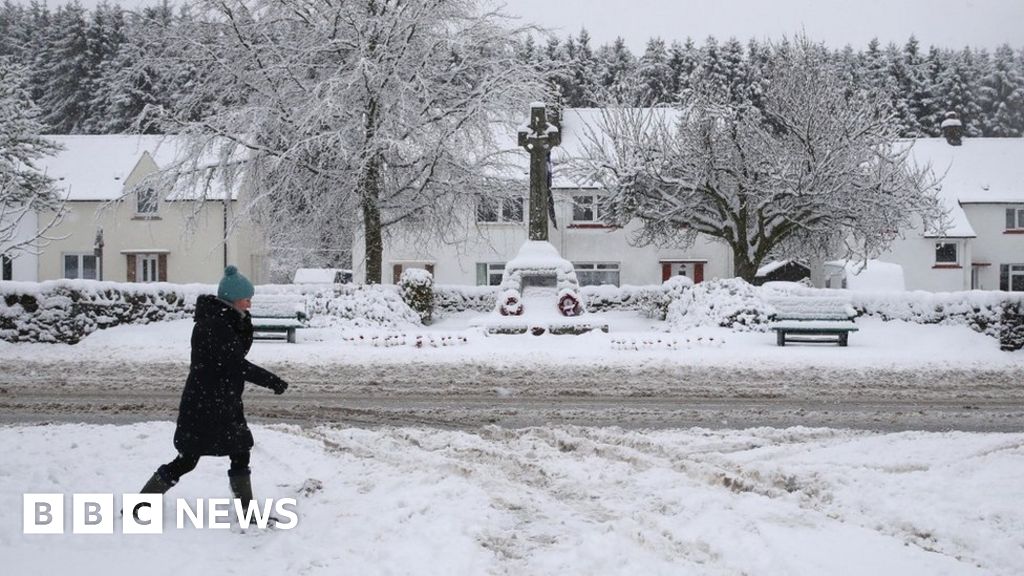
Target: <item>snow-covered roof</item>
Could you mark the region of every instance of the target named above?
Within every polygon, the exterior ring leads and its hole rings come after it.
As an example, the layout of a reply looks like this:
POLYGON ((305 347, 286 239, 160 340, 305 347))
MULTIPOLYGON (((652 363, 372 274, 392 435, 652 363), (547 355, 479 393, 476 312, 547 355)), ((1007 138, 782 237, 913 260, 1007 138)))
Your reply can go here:
MULTIPOLYGON (((161 170, 172 165, 177 158, 179 141, 172 136, 124 135, 55 135, 45 137, 62 145, 64 149, 51 156, 45 157, 37 161, 38 168, 54 179, 57 186, 69 201, 107 201, 117 199, 125 193, 124 183, 146 153, 161 170)), ((177 189, 168 193, 167 200, 196 199, 202 191, 190 185, 189 190, 177 189)), ((222 199, 224 186, 211 181, 205 192, 205 197, 211 199, 222 199)), ((237 184, 232 191, 232 199, 237 198, 237 184)))
POLYGON ((961 146, 952 146, 942 138, 915 139, 910 155, 919 166, 930 165, 936 177, 940 178, 939 196, 950 210, 951 228, 943 234, 948 237, 975 237, 976 233, 961 208, 961 204, 991 203, 1024 203, 1024 138, 963 138, 961 146))
POLYGON ((755 277, 761 277, 766 276, 772 272, 789 264, 791 260, 783 260, 779 261, 773 261, 760 267, 755 273, 755 277))
POLYGON ((113 135, 60 135, 45 137, 61 145, 65 148, 52 156, 45 157, 37 161, 37 167, 53 179, 58 188, 63 191, 67 200, 80 201, 103 201, 115 199, 122 195, 125 180, 134 169, 144 153, 148 153, 159 164, 158 158, 163 158, 171 146, 163 146, 163 136, 113 135))

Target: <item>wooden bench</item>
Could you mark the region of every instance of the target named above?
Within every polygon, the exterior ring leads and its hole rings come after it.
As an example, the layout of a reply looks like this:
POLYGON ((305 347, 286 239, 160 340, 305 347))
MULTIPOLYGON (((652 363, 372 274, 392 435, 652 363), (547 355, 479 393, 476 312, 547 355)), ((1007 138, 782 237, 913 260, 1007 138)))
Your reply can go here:
POLYGON ((784 346, 788 343, 836 343, 842 347, 847 347, 849 334, 858 330, 853 320, 855 312, 848 302, 840 298, 827 297, 797 296, 782 297, 768 301, 776 310, 776 323, 772 325, 772 330, 776 332, 777 346, 784 346))
POLYGON ((252 300, 252 306, 250 310, 254 332, 254 339, 284 339, 289 343, 296 343, 296 329, 305 327, 308 319, 305 297, 301 295, 256 295, 252 300))

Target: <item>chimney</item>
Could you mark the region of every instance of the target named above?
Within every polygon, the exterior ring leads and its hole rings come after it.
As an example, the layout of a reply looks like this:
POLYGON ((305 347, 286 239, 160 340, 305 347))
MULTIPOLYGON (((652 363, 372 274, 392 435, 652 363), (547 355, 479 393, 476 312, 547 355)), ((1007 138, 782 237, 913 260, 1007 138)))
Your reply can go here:
POLYGON ((942 134, 950 145, 954 146, 958 146, 962 145, 962 138, 963 128, 956 112, 950 111, 945 114, 945 118, 940 125, 942 134))

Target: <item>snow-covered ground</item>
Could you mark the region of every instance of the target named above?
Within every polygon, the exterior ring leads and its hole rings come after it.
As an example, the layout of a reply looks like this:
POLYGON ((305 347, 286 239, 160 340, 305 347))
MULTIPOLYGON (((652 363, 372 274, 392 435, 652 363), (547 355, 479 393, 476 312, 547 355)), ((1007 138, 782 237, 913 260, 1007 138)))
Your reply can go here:
MULTIPOLYGON (((415 428, 369 430, 339 428, 255 427, 254 488, 258 497, 290 497, 308 477, 321 480, 324 490, 298 499, 299 526, 290 532, 246 533, 173 527, 173 504, 165 501, 165 533, 146 536, 103 535, 21 535, 21 494, 30 491, 73 493, 136 491, 156 466, 171 457, 172 423, 157 422, 123 426, 64 425, 0 428, 4 456, 0 463, 0 546, 5 574, 175 574, 501 574, 516 575, 615 574, 897 575, 1024 574, 1024 434, 923 433, 878 434, 824 429, 688 430, 629 432, 613 428, 554 427, 513 430, 486 428, 474 433, 415 428)), ((169 494, 186 498, 229 497, 224 459, 207 458, 169 494)))
MULTIPOLYGON (((248 358, 257 363, 315 365, 345 364, 462 363, 485 362, 497 368, 527 362, 535 366, 575 364, 593 367, 649 366, 653 364, 778 369, 810 366, 840 368, 889 368, 907 370, 918 368, 1001 369, 1024 368, 1024 351, 1009 353, 1000 351, 998 341, 963 326, 925 325, 866 317, 856 320, 859 331, 851 334, 848 348, 831 345, 791 345, 777 348, 773 332, 738 332, 723 328, 704 327, 678 333, 665 333, 666 324, 625 311, 601 314, 609 320, 610 333, 593 332, 582 336, 488 336, 468 325, 480 314, 462 313, 443 319, 431 326, 391 330, 376 328, 300 329, 297 344, 261 341, 254 346, 248 358)), ((76 345, 0 343, 0 359, 67 361, 84 360, 140 362, 157 361, 188 361, 192 320, 187 319, 146 325, 127 325, 95 332, 76 345)))
MULTIPOLYGON (((136 491, 157 466, 173 457, 170 422, 147 422, 125 425, 0 426, 0 548, 5 574, 163 574, 602 574, 855 575, 1022 574, 1024 564, 1024 433, 907 432, 886 434, 836 429, 758 428, 744 430, 583 428, 560 425, 520 428, 466 426, 462 429, 257 425, 253 465, 256 496, 290 498, 308 477, 323 481, 323 491, 300 497, 298 529, 265 533, 168 529, 160 536, 21 535, 21 497, 30 492, 99 493, 136 491)), ((258 342, 249 359, 283 372, 294 385, 282 399, 343 397, 398 402, 401 394, 466 394, 486 404, 487 393, 498 397, 625 397, 702 396, 756 403, 769 398, 875 400, 887 397, 972 404, 986 398, 1012 407, 1020 402, 1024 352, 1000 352, 996 339, 963 328, 861 318, 847 348, 830 345, 776 347, 774 334, 703 328, 669 334, 661 323, 628 313, 607 313, 611 331, 580 336, 488 336, 469 326, 477 314, 457 314, 424 329, 302 329, 298 343, 258 342)), ((5 405, 46 406, 67 395, 64 412, 124 395, 126 402, 152 403, 154 396, 130 394, 133 387, 172 396, 180 387, 188 362, 191 319, 97 331, 75 346, 0 343, 0 393, 5 405)), ((225 459, 207 459, 170 494, 187 498, 228 497, 225 459)))

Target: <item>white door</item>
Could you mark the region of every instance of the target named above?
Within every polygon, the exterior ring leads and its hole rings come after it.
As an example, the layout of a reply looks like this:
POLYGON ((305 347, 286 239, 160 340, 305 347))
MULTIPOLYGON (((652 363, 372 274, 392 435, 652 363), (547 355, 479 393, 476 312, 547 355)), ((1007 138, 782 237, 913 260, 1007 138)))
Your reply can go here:
POLYGON ((138 282, 156 282, 159 280, 158 261, 158 255, 146 254, 141 254, 136 257, 137 268, 136 273, 136 278, 138 282))

